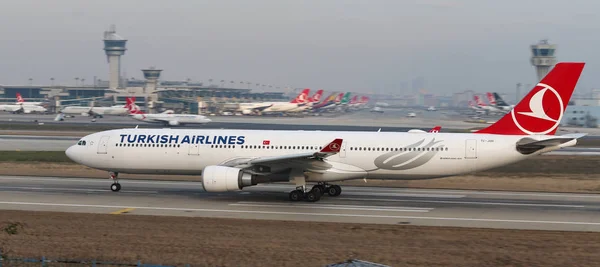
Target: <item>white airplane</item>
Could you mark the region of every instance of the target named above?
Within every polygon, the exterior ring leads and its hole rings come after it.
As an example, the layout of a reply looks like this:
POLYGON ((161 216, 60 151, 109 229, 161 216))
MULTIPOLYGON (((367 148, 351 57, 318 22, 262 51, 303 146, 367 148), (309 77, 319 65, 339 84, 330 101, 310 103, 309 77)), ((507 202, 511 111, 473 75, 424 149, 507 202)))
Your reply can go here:
POLYGON ((499 94, 495 93, 487 92, 487 95, 489 103, 494 107, 504 111, 510 111, 513 107, 514 109, 514 105, 509 105, 501 98, 499 94))
POLYGON ((480 95, 475 95, 473 96, 476 103, 477 107, 483 110, 487 113, 494 113, 498 114, 507 113, 506 111, 502 110, 490 105, 486 105, 483 101, 479 96, 480 95))
POLYGON ((71 106, 67 106, 59 111, 63 114, 80 115, 98 117, 102 118, 105 115, 125 115, 129 114, 129 107, 131 100, 134 102, 136 98, 126 98, 126 105, 117 105, 109 107, 97 107, 71 106))
POLYGON ((38 106, 44 104, 44 102, 26 102, 20 93, 16 93, 17 102, 14 104, 21 105, 34 105, 38 106))
POLYGON ((310 89, 304 89, 296 98, 289 102, 276 102, 240 103, 239 106, 238 111, 245 115, 259 113, 273 113, 288 112, 298 108, 299 107, 306 105, 310 89))
POLYGON ((483 114, 487 112, 486 111, 475 105, 473 101, 469 101, 469 108, 473 110, 477 113, 479 114, 483 114))
MULTIPOLYGON (((313 96, 304 101, 303 105, 297 105, 299 106, 288 111, 286 112, 293 113, 306 111, 312 109, 313 106, 319 103, 323 93, 323 89, 319 89, 313 96)), ((303 103, 299 103, 297 104, 301 104, 303 103)), ((305 89, 308 90, 310 89, 305 89)))
POLYGON ((130 114, 132 118, 141 121, 149 123, 158 123, 162 124, 166 126, 175 126, 193 124, 206 124, 212 121, 206 117, 201 115, 187 114, 174 114, 169 110, 162 113, 154 114, 146 114, 140 110, 138 106, 133 103, 130 106, 130 114))
POLYGON ((75 162, 97 169, 108 171, 113 181, 111 191, 118 191, 122 188, 118 181, 118 173, 202 175, 202 188, 208 192, 240 191, 244 188, 262 183, 294 181, 296 188, 288 194, 291 201, 317 201, 326 193, 333 197, 341 195, 341 187, 331 183, 354 179, 378 179, 405 180, 438 178, 471 173, 508 165, 544 153, 575 145, 582 134, 555 135, 568 103, 584 67, 584 63, 559 63, 528 94, 512 111, 487 128, 471 133, 370 132, 336 131, 302 131, 191 129, 120 129, 98 132, 84 137, 66 150, 66 155, 75 162), (317 184, 307 191, 307 182, 317 184))
POLYGON ((15 104, 6 104, 0 105, 0 111, 4 111, 16 113, 21 113, 21 112, 26 114, 33 113, 43 113, 47 111, 46 107, 41 106, 42 102, 25 102, 20 93, 16 93, 17 101, 15 104))
POLYGON ((26 114, 33 113, 43 113, 47 111, 47 109, 41 106, 33 105, 24 105, 18 104, 14 105, 12 104, 9 104, 5 105, 0 105, 0 111, 4 111, 16 113, 21 113, 21 112, 26 114))

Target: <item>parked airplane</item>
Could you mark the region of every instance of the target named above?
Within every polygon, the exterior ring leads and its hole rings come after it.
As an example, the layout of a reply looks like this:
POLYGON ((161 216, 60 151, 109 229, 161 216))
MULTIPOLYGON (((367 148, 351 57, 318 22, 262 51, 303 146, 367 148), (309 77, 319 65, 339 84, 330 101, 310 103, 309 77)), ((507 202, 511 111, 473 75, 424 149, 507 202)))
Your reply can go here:
POLYGON ((44 104, 44 102, 26 102, 20 93, 16 93, 17 102, 14 104, 21 105, 39 105, 37 106, 44 104))
POLYGON ((88 107, 82 106, 67 106, 61 109, 60 112, 67 115, 77 115, 92 116, 95 118, 103 118, 104 115, 125 115, 129 114, 129 102, 130 98, 126 98, 127 103, 124 105, 116 105, 109 107, 96 107, 92 106, 88 107))
POLYGON ((488 99, 490 99, 490 104, 493 100, 494 104, 493 105, 498 108, 506 111, 510 111, 513 107, 514 109, 514 105, 509 105, 501 98, 499 94, 495 92, 493 93, 488 92, 488 99))
POLYGON ((289 199, 293 201, 303 200, 318 201, 324 193, 334 196, 341 195, 341 187, 330 183, 354 179, 392 179, 403 180, 439 178, 476 172, 511 164, 537 155, 573 145, 585 134, 570 134, 555 136, 556 132, 578 80, 584 67, 584 63, 558 63, 527 95, 512 111, 487 128, 471 133, 417 133, 393 132, 314 131, 161 129, 119 129, 100 132, 85 136, 76 144, 66 149, 66 155, 75 162, 94 168, 109 171, 113 181, 111 191, 118 191, 122 188, 118 181, 118 173, 202 175, 202 186, 206 192, 240 191, 244 188, 262 183, 293 181, 297 188, 289 193, 289 199), (318 183, 306 191, 307 182, 318 183))
POLYGON ((481 109, 485 111, 489 114, 490 113, 494 113, 498 114, 502 113, 506 113, 506 111, 502 110, 490 105, 486 105, 483 101, 479 96, 480 95, 475 95, 473 96, 477 106, 481 109))
POLYGON ((323 90, 319 89, 313 96, 308 98, 303 104, 291 110, 290 110, 286 112, 293 113, 298 112, 302 112, 306 111, 310 109, 315 105, 318 104, 322 96, 323 90))
POLYGON ((343 95, 344 94, 339 94, 335 92, 331 94, 325 99, 325 100, 313 106, 312 109, 314 111, 321 111, 326 110, 330 108, 335 107, 338 96, 341 102, 341 95, 343 95))
POLYGON ((206 117, 201 115, 187 114, 173 114, 170 110, 162 113, 154 114, 147 114, 140 110, 138 106, 132 103, 129 108, 131 117, 137 120, 149 123, 157 123, 162 124, 166 126, 175 126, 193 124, 206 124, 212 121, 206 117))
POLYGON ((486 113, 486 110, 483 109, 475 105, 473 101, 469 101, 469 108, 473 110, 477 113, 484 114, 482 113, 486 113))
POLYGON ((16 113, 23 113, 27 114, 32 113, 43 113, 47 111, 47 109, 41 106, 35 105, 25 105, 17 104, 15 105, 11 104, 7 104, 5 105, 0 105, 0 111, 4 111, 16 113))
POLYGON ((274 113, 287 112, 297 108, 298 107, 306 104, 306 103, 310 89, 304 89, 296 98, 289 102, 274 102, 240 103, 239 106, 238 111, 245 115, 263 113, 274 113))
POLYGON ((14 104, 8 104, 0 105, 0 111, 4 111, 16 113, 23 113, 27 114, 32 113, 43 113, 47 111, 46 107, 41 106, 42 102, 25 102, 20 93, 16 93, 17 102, 14 104))

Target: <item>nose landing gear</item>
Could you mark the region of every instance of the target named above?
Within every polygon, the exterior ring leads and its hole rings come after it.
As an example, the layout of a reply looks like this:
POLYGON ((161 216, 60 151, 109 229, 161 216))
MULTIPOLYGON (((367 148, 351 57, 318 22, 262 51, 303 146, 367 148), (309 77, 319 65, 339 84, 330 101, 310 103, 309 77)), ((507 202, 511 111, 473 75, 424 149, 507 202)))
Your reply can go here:
POLYGON ((116 172, 109 172, 110 178, 113 182, 110 187, 111 191, 116 192, 120 191, 121 187, 121 186, 118 181, 118 173, 116 172))

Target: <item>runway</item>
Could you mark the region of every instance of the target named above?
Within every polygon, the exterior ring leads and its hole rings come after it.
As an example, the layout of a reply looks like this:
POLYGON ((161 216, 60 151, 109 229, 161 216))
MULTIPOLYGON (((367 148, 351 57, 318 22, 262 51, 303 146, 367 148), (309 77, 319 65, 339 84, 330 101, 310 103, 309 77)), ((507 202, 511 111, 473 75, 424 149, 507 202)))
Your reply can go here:
POLYGON ((243 192, 221 193, 208 193, 203 191, 200 182, 121 180, 123 188, 118 194, 108 190, 111 181, 107 179, 0 176, 0 209, 102 213, 124 216, 131 214, 199 217, 209 217, 362 223, 500 228, 581 231, 600 231, 600 195, 592 194, 542 193, 526 192, 448 190, 362 187, 342 186, 344 192, 338 197, 324 196, 318 203, 289 202, 287 192, 293 189, 293 185, 285 184, 262 185, 246 188, 243 192))

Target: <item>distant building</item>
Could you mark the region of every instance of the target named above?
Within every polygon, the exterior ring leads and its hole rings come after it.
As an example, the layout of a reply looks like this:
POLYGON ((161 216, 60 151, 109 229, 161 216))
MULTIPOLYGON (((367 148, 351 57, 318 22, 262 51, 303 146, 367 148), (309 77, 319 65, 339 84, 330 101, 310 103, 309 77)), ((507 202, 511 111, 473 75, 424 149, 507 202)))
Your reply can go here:
POLYGON ((569 105, 566 110, 561 121, 561 126, 571 126, 593 128, 598 128, 598 119, 600 116, 600 106, 587 106, 573 105, 569 105))

